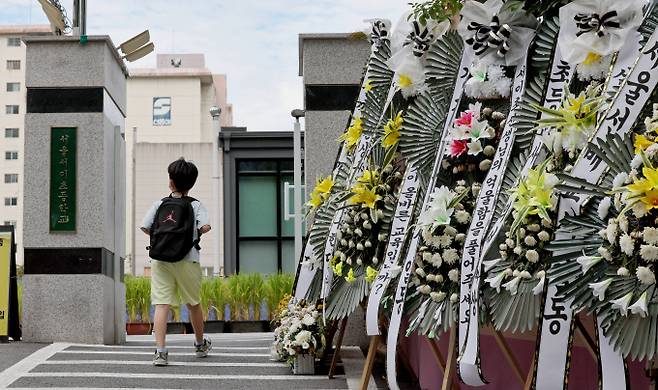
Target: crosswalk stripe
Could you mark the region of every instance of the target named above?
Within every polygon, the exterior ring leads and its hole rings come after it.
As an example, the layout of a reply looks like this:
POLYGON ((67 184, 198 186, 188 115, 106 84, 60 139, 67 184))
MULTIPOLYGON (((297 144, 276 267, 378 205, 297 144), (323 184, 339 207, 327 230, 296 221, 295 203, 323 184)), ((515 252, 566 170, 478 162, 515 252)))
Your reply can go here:
MULTIPOLYGON (((203 367, 288 367, 286 363, 279 362, 263 363, 248 363, 226 362, 181 362, 177 361, 175 362, 169 362, 169 366, 203 367)), ((152 365, 152 361, 135 361, 113 360, 50 360, 40 363, 43 365, 152 365)))
MULTIPOLYGON (((140 346, 118 345, 89 345, 79 346, 75 345, 68 348, 67 351, 85 351, 89 349, 76 349, 74 348, 105 349, 124 349, 128 350, 137 349, 154 349, 156 346, 140 346)), ((261 351, 270 350, 270 347, 233 347, 215 346, 213 345, 212 351, 222 350, 233 351, 240 350, 261 351)), ((167 350, 178 349, 192 350, 194 348, 191 346, 167 346, 167 350)), ((105 351, 98 351, 101 352, 107 352, 105 351)))
POLYGON ((22 377, 41 363, 61 350, 70 346, 66 343, 54 343, 36 351, 24 359, 0 373, 0 389, 6 388, 12 383, 22 377))
POLYGON ((159 373, 155 374, 147 373, 119 373, 97 372, 37 372, 30 372, 23 375, 23 377, 74 377, 83 378, 90 377, 113 378, 152 379, 192 380, 196 379, 201 380, 240 380, 281 381, 285 380, 298 381, 305 381, 328 380, 326 376, 296 375, 210 375, 188 374, 173 374, 159 373))
MULTIPOLYGON (((59 354, 98 354, 109 355, 116 354, 127 355, 125 354, 134 355, 153 355, 155 352, 143 351, 100 351, 78 350, 64 350, 56 353, 59 354)), ((224 357, 262 357, 269 358, 271 354, 243 353, 217 353, 211 352, 211 356, 224 357)), ((169 355, 172 356, 190 356, 191 352, 189 353, 177 352, 170 352, 169 355)))

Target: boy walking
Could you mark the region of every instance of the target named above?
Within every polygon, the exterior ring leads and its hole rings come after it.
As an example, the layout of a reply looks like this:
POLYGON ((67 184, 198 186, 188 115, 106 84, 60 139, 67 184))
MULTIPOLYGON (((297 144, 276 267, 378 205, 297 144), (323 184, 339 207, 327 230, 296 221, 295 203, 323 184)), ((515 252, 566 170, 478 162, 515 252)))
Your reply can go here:
POLYGON ((203 314, 200 304, 200 291, 202 274, 199 262, 199 238, 210 230, 208 212, 201 202, 188 196, 198 177, 198 171, 195 165, 182 157, 168 165, 170 196, 154 203, 146 214, 141 225, 141 230, 150 237, 149 255, 151 259, 151 292, 152 302, 155 306, 154 330, 156 341, 156 350, 153 362, 154 366, 166 366, 168 362, 168 352, 166 346, 166 329, 170 305, 187 304, 191 321, 195 335, 196 357, 206 357, 211 349, 211 340, 204 336, 203 314), (178 292, 183 302, 178 302, 178 292))

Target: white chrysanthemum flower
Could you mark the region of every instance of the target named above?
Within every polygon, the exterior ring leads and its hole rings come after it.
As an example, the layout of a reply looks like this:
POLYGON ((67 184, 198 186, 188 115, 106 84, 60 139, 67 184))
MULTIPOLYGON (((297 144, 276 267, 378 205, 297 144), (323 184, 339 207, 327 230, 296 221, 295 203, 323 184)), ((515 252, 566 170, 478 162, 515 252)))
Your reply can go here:
POLYGON ((454 265, 459 259, 459 255, 457 250, 453 248, 451 248, 444 251, 443 252, 443 260, 449 265, 454 265))
POLYGON ((446 226, 444 230, 444 234, 448 235, 452 237, 456 236, 457 232, 458 233, 457 229, 456 229, 451 226, 446 226))
POLYGON ((641 245, 640 248, 640 254, 642 258, 646 261, 651 262, 658 260, 658 246, 650 245, 641 245))
POLYGON ((644 318, 646 317, 648 313, 647 306, 648 302, 647 291, 645 291, 635 303, 628 308, 631 312, 632 314, 636 314, 640 315, 640 317, 644 318))
POLYGON ((629 176, 626 172, 622 172, 618 174, 617 174, 613 180, 613 188, 618 188, 624 186, 628 183, 629 176))
POLYGON ((437 241, 442 248, 449 248, 452 243, 452 237, 451 237, 447 235, 443 235, 438 237, 437 241))
POLYGON ((650 285, 655 284, 656 280, 655 276, 653 272, 650 268, 642 266, 641 266, 637 268, 636 272, 636 276, 640 283, 647 285, 650 285))
POLYGON ((632 298, 633 294, 632 292, 631 292, 618 299, 610 301, 611 304, 613 309, 619 309, 620 313, 624 316, 626 316, 627 315, 628 307, 632 298))
POLYGON ((421 293, 427 295, 429 295, 432 291, 431 287, 428 285, 422 285, 417 288, 417 290, 421 293))
POLYGON ((535 223, 536 224, 531 224, 527 226, 527 230, 533 232, 537 232, 541 230, 541 226, 540 225, 535 223))
POLYGON ((652 245, 658 245, 658 228, 650 227, 645 227, 642 233, 642 238, 645 243, 652 245))
POLYGON ((612 199, 609 197, 604 197, 599 204, 597 211, 599 218, 604 219, 608 216, 610 205, 611 207, 612 199))
POLYGON ((622 276, 623 277, 628 276, 630 275, 630 271, 625 267, 620 267, 619 269, 618 267, 617 274, 618 276, 622 276))
POLYGON ((548 232, 544 231, 540 231, 538 234, 539 241, 546 242, 550 240, 550 235, 548 232))
POLYGON ((308 314, 307 314, 303 317, 302 322, 303 324, 307 326, 311 326, 311 325, 315 324, 315 320, 312 315, 308 314))
POLYGON ((631 236, 625 233, 620 238, 619 242, 622 252, 629 256, 632 256, 634 251, 635 243, 635 242, 631 236))
POLYGON ((633 205, 632 209, 633 213, 637 218, 641 218, 645 216, 647 214, 647 210, 645 205, 641 202, 638 202, 633 205))
POLYGON ((431 292, 430 295, 431 299, 435 302, 441 302, 445 299, 446 295, 446 293, 441 291, 439 292, 431 292))
POLYGON ((466 235, 467 234, 461 233, 460 233, 455 236, 455 241, 460 242, 461 242, 465 241, 466 235))
POLYGON ((629 223, 628 218, 624 215, 623 214, 617 217, 618 225, 621 231, 628 233, 629 223))
POLYGON ((451 269, 448 273, 448 277, 451 281, 456 282, 460 281, 459 280, 460 275, 459 274, 459 270, 455 268, 453 269, 451 269))
POLYGON ((432 254, 429 252, 424 252, 422 256, 423 261, 429 263, 431 263, 432 258, 432 254))
POLYGON ((611 244, 615 244, 618 233, 618 227, 615 221, 614 220, 610 220, 607 228, 606 231, 607 236, 606 237, 609 243, 611 244))
POLYGON ((515 243, 512 239, 508 238, 507 238, 505 242, 506 244, 509 248, 513 248, 515 247, 515 243))
POLYGON ((437 268, 441 266, 443 260, 439 252, 432 254, 431 264, 437 268))
POLYGON ((423 268, 416 268, 415 273, 421 277, 426 277, 427 275, 423 268))
POLYGON ((531 249, 526 252, 525 256, 528 261, 532 263, 537 263, 535 262, 539 261, 539 255, 537 251, 531 249))
POLYGON ((453 303, 454 303, 458 302, 459 298, 459 295, 456 293, 452 293, 454 294, 451 294, 450 298, 450 302, 453 303))
POLYGON ((506 272, 504 271, 503 271, 494 276, 485 279, 485 283, 487 283, 493 288, 497 290, 497 292, 500 292, 500 290, 502 282, 506 276, 506 272))
POLYGON ((525 237, 524 242, 526 245, 531 247, 536 245, 537 244, 537 240, 532 236, 529 235, 525 237))
POLYGON ((584 274, 586 274, 593 266, 597 264, 603 260, 603 257, 595 256, 581 256, 576 259, 576 260, 581 266, 583 275, 584 274))
POLYGON ((513 252, 518 255, 522 255, 523 251, 523 248, 520 246, 518 246, 514 248, 513 252))
POLYGON ((466 223, 470 220, 471 216, 467 211, 462 210, 455 212, 455 217, 458 223, 459 222, 460 224, 464 224, 466 223))
POLYGON ((597 251, 604 259, 608 261, 612 261, 613 259, 613 258, 610 252, 607 248, 603 247, 599 247, 597 251))
POLYGON ((605 293, 607 289, 611 284, 613 280, 612 278, 609 278, 601 282, 595 283, 589 283, 589 288, 591 288, 592 292, 595 297, 598 297, 599 301, 604 301, 605 293))

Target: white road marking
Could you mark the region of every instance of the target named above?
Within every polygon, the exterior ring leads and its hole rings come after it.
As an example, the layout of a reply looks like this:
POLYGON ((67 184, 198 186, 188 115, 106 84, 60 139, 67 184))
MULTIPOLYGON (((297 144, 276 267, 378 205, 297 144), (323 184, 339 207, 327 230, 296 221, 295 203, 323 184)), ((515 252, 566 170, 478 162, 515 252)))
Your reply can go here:
POLYGON ((23 377, 61 377, 70 378, 74 377, 79 378, 97 377, 104 378, 120 378, 143 379, 160 379, 183 380, 242 380, 277 381, 290 380, 294 381, 309 380, 328 380, 326 376, 322 375, 313 376, 309 375, 206 375, 184 374, 150 373, 119 373, 97 372, 87 372, 83 373, 77 372, 58 372, 54 373, 30 372, 23 375, 23 377))
MULTIPOLYGON (((63 350, 56 353, 61 354, 99 354, 110 355, 114 354, 147 355, 153 355, 155 352, 145 351, 99 351, 77 350, 63 350)), ((213 353, 211 350, 210 356, 227 357, 266 357, 268 358, 272 355, 268 354, 246 353, 213 353)), ((172 356, 190 356, 191 352, 189 353, 175 352, 170 352, 169 355, 172 356)))
POLYGON ((55 354, 68 347, 71 344, 65 343, 54 343, 38 350, 33 353, 19 362, 8 368, 4 371, 0 373, 0 389, 7 388, 11 383, 24 376, 31 370, 42 363, 55 354))
MULTIPOLYGON (((143 346, 121 345, 73 345, 70 347, 77 348, 87 348, 108 349, 112 348, 129 350, 136 349, 154 349, 156 346, 143 346)), ((213 345, 212 351, 223 350, 231 351, 240 350, 262 351, 266 350, 268 351, 271 349, 268 347, 229 347, 217 346, 213 345)), ((167 346, 167 350, 178 349, 189 350, 193 350, 193 346, 167 346)), ((68 349, 68 351, 85 351, 88 349, 68 349)), ((105 351, 97 351, 100 352, 107 352, 105 351)))
MULTIPOLYGON (((224 363, 218 362, 177 362, 169 362, 169 366, 203 367, 289 367, 286 363, 279 362, 261 363, 244 363, 228 362, 224 363)), ((135 361, 113 360, 48 360, 40 363, 44 365, 148 365, 152 365, 152 361, 135 361)))

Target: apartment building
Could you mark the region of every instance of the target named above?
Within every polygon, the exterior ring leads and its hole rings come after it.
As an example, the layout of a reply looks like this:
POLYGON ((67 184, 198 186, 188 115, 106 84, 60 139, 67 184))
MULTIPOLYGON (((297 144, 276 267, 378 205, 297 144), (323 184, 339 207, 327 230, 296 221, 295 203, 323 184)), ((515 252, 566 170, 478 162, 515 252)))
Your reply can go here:
POLYGON ((24 119, 26 105, 25 72, 25 61, 26 49, 21 37, 28 35, 38 35, 51 34, 51 28, 46 25, 35 25, 31 26, 0 26, 0 225, 14 225, 16 229, 16 240, 18 245, 17 256, 18 265, 23 263, 22 237, 23 193, 23 169, 25 157, 23 153, 24 119))

